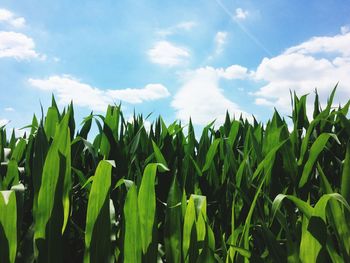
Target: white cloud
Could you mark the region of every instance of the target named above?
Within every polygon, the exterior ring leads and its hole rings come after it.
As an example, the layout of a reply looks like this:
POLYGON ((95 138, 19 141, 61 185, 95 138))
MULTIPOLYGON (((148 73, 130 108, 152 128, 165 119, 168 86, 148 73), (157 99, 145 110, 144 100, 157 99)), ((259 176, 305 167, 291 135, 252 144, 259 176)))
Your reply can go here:
POLYGON ((142 89, 134 89, 130 88, 119 90, 109 90, 105 93, 113 98, 135 104, 137 103, 141 103, 144 101, 148 101, 155 100, 163 98, 170 96, 170 94, 166 87, 160 84, 148 84, 142 89))
POLYGON ((225 44, 227 39, 228 34, 229 33, 220 31, 218 32, 217 32, 214 39, 216 47, 215 49, 215 53, 218 54, 222 53, 223 52, 223 48, 225 44))
POLYGON ((10 11, 6 9, 1 9, 0 7, 0 22, 5 23, 11 26, 16 28, 20 28, 25 26, 25 19, 22 17, 18 17, 10 11))
POLYGON ((169 66, 176 66, 185 63, 188 58, 190 57, 190 53, 189 52, 186 48, 178 46, 170 42, 166 41, 159 41, 155 43, 155 44, 148 52, 149 57, 152 62, 157 64, 169 66))
POLYGON ((92 109, 101 111, 105 110, 107 105, 112 102, 111 98, 106 95, 103 91, 97 88, 91 87, 90 85, 83 83, 76 79, 72 77, 67 75, 61 76, 52 76, 46 79, 34 79, 30 78, 28 81, 32 86, 44 91, 54 92, 58 98, 59 102, 62 104, 68 104, 73 99, 74 104, 80 106, 84 107, 88 107, 92 109))
MULTIPOLYGON (((332 37, 315 37, 296 46, 289 48, 283 53, 277 56, 270 58, 264 58, 258 67, 254 75, 255 79, 267 83, 253 94, 257 97, 255 102, 259 105, 274 106, 285 112, 290 111, 290 99, 289 90, 296 91, 297 94, 301 95, 309 93, 313 94, 314 89, 317 88, 322 103, 325 102, 335 84, 339 81, 339 86, 337 92, 336 102, 346 103, 350 96, 350 33, 340 35, 336 35, 332 37)), ((310 110, 312 110, 312 98, 309 98, 310 110)))
POLYGON ((27 59, 35 58, 42 59, 46 58, 42 55, 38 54, 35 50, 35 44, 33 40, 29 37, 21 33, 2 31, 0 31, 0 58, 7 57, 12 57, 20 60, 27 59))
POLYGON ((235 16, 233 16, 237 19, 243 20, 246 19, 249 14, 250 13, 246 10, 241 9, 243 8, 236 8, 235 12, 235 16))
POLYGON ((11 107, 7 107, 3 109, 8 112, 13 112, 14 110, 15 109, 11 107))
POLYGON ((248 69, 242 66, 238 65, 232 65, 224 69, 222 68, 216 69, 218 76, 222 77, 223 78, 231 80, 234 79, 243 79, 248 78, 250 74, 248 71, 248 69))
POLYGON ((217 69, 210 67, 206 67, 197 69, 186 74, 183 85, 175 95, 171 104, 176 111, 177 118, 183 121, 187 122, 191 116, 193 124, 198 124, 203 125, 215 119, 220 123, 224 121, 226 111, 238 118, 241 114, 245 117, 250 118, 250 116, 235 103, 227 98, 225 96, 219 86, 219 81, 223 76, 221 73, 226 71, 223 69, 217 69))
POLYGON ((336 55, 340 55, 350 57, 350 33, 344 33, 346 34, 341 34, 333 36, 318 37, 314 37, 307 41, 299 45, 288 48, 285 52, 285 54, 291 54, 295 53, 302 54, 308 54, 308 55, 320 53, 335 53, 336 55))
POLYGON ((53 92, 58 98, 60 104, 68 104, 72 100, 75 105, 89 108, 98 111, 104 111, 109 103, 110 105, 115 101, 124 101, 130 103, 141 103, 141 102, 154 100, 166 97, 170 95, 167 89, 160 84, 149 84, 140 89, 119 89, 121 90, 114 89, 104 90, 90 86, 90 85, 83 83, 79 80, 67 75, 63 75, 61 76, 52 76, 46 79, 29 79, 28 81, 32 86, 41 90, 53 92))
MULTIPOLYGON (((6 58, 4 57, 14 58, 20 60, 36 58, 42 60, 46 60, 46 55, 37 53, 35 49, 35 44, 33 39, 22 33, 15 32, 11 31, 0 31, 0 58, 6 58)), ((0 8, 0 23, 3 23, 17 29, 24 27, 26 22, 24 18, 17 16, 9 10, 0 8)))

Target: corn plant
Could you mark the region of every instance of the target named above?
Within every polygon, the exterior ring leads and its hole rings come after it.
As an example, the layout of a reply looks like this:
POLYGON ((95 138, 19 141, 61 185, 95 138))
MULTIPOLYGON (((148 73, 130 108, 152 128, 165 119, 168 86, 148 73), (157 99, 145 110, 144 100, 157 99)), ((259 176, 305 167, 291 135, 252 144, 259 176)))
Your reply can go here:
POLYGON ((131 122, 125 119, 120 105, 109 105, 105 115, 91 113, 78 126, 75 121, 73 103, 61 111, 53 96, 51 105, 40 120, 34 115, 25 135, 18 138, 4 127, 0 128, 0 262, 206 262, 350 262, 350 121, 348 117, 350 102, 342 106, 332 107, 336 87, 323 110, 316 91, 312 119, 307 114, 307 96, 298 97, 295 93, 291 94, 291 113, 287 120, 276 111, 266 123, 233 118, 227 113, 224 123, 217 127, 213 121, 203 128, 200 134, 195 134, 191 118, 186 126, 177 121, 167 125, 159 116, 146 130, 143 115, 134 115, 131 122), (89 131, 94 124, 98 132, 89 131))

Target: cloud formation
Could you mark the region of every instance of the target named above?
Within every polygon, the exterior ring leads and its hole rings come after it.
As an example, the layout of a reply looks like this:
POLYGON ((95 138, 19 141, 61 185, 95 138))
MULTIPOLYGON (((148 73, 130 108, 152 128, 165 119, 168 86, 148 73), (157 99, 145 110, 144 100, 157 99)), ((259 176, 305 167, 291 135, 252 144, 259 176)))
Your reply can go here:
POLYGON ((23 17, 19 17, 14 14, 10 11, 6 9, 0 8, 0 23, 4 23, 11 26, 15 28, 20 28, 25 26, 25 20, 23 17))
POLYGON ((216 69, 218 76, 229 80, 238 79, 244 79, 248 78, 251 74, 252 73, 248 72, 248 69, 242 66, 238 65, 232 65, 224 69, 225 68, 220 68, 216 69))
POLYGON ((188 58, 190 57, 190 53, 186 48, 178 46, 168 41, 163 40, 155 43, 155 45, 148 51, 148 55, 152 63, 168 66, 170 67, 174 66, 177 66, 185 63, 188 58))
POLYGON ((168 90, 161 84, 149 84, 144 87, 145 88, 139 89, 135 89, 131 88, 116 90, 109 90, 105 93, 115 99, 123 101, 134 104, 139 103, 146 101, 156 100, 170 96, 170 94, 168 90))
POLYGON ((241 70, 244 68, 238 65, 234 65, 226 69, 209 67, 199 68, 186 74, 184 78, 183 84, 174 97, 171 105, 176 111, 176 117, 186 123, 191 117, 194 124, 204 125, 213 120, 216 119, 216 123, 222 123, 224 120, 226 111, 235 116, 238 117, 242 114, 243 117, 251 118, 248 113, 244 111, 234 102, 225 97, 223 91, 220 87, 219 84, 220 78, 233 79, 243 78, 247 74, 247 70, 241 70))
POLYGON ((315 37, 298 45, 289 48, 280 55, 270 58, 264 58, 258 67, 254 75, 254 78, 265 83, 254 95, 257 97, 255 103, 259 105, 274 106, 286 112, 288 111, 290 104, 289 90, 296 91, 299 95, 308 93, 312 94, 315 88, 317 88, 321 101, 325 102, 328 95, 337 82, 339 82, 337 102, 346 103, 350 96, 350 33, 344 33, 333 36, 321 37, 315 37))
POLYGON ((44 60, 45 56, 41 55, 35 51, 35 44, 32 38, 29 37, 24 34, 20 33, 3 31, 0 31, 0 58, 11 57, 20 60, 36 58, 44 60))
POLYGON ((55 93, 60 104, 68 104, 72 100, 75 105, 83 107, 87 107, 93 110, 100 111, 104 111, 108 105, 118 101, 122 101, 133 104, 160 99, 170 96, 170 94, 166 88, 160 84, 147 84, 144 88, 136 89, 126 88, 128 89, 112 89, 104 90, 88 85, 90 84, 83 83, 79 80, 68 75, 56 76, 52 76, 46 79, 29 79, 28 81, 30 85, 38 89, 55 93))

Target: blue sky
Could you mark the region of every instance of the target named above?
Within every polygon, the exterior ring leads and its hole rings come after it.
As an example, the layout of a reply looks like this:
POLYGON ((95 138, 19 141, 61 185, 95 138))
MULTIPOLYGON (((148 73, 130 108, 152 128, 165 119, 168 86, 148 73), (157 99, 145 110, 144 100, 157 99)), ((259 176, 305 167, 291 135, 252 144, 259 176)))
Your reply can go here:
POLYGON ((73 100, 78 122, 91 111, 102 113, 108 104, 121 101, 126 116, 132 115, 133 111, 147 115, 152 112, 153 118, 161 114, 168 123, 176 119, 186 123, 191 115, 194 123, 200 127, 214 119, 221 123, 227 109, 234 116, 242 115, 248 118, 253 114, 258 120, 266 121, 275 107, 287 116, 290 112, 289 90, 294 90, 299 94, 310 93, 309 102, 311 106, 313 90, 317 87, 323 103, 335 84, 339 81, 337 102, 346 103, 350 96, 350 6, 347 1, 328 0, 318 1, 229 1, 225 0, 171 1, 16 1, 2 0, 0 6, 0 124, 8 123, 8 128, 17 128, 28 125, 34 112, 40 115, 40 102, 47 108, 52 92, 62 107, 73 100))

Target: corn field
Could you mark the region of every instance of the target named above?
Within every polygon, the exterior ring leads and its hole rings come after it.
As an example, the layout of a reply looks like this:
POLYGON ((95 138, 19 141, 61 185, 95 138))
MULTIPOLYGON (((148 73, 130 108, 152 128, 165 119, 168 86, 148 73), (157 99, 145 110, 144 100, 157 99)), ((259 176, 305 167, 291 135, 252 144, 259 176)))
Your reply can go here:
POLYGON ((204 127, 201 135, 195 135, 191 119, 186 126, 177 121, 167 126, 161 116, 146 130, 143 115, 134 116, 132 121, 126 121, 120 106, 109 106, 105 116, 91 114, 77 127, 74 117, 73 103, 61 111, 54 100, 40 120, 34 115, 26 135, 16 138, 15 134, 8 136, 5 127, 0 127, 0 262, 36 262, 40 263, 73 262, 132 262, 226 262, 350 262, 350 121, 347 117, 350 103, 336 108, 332 107, 336 87, 330 95, 327 105, 322 109, 316 92, 312 121, 306 114, 306 96, 291 95, 292 109, 290 120, 293 125, 288 129, 287 121, 276 111, 268 122, 263 124, 254 120, 250 122, 241 118, 233 119, 227 114, 223 125, 216 129, 213 122, 204 127), (97 135, 89 141, 88 136, 93 124, 97 126, 97 135))

